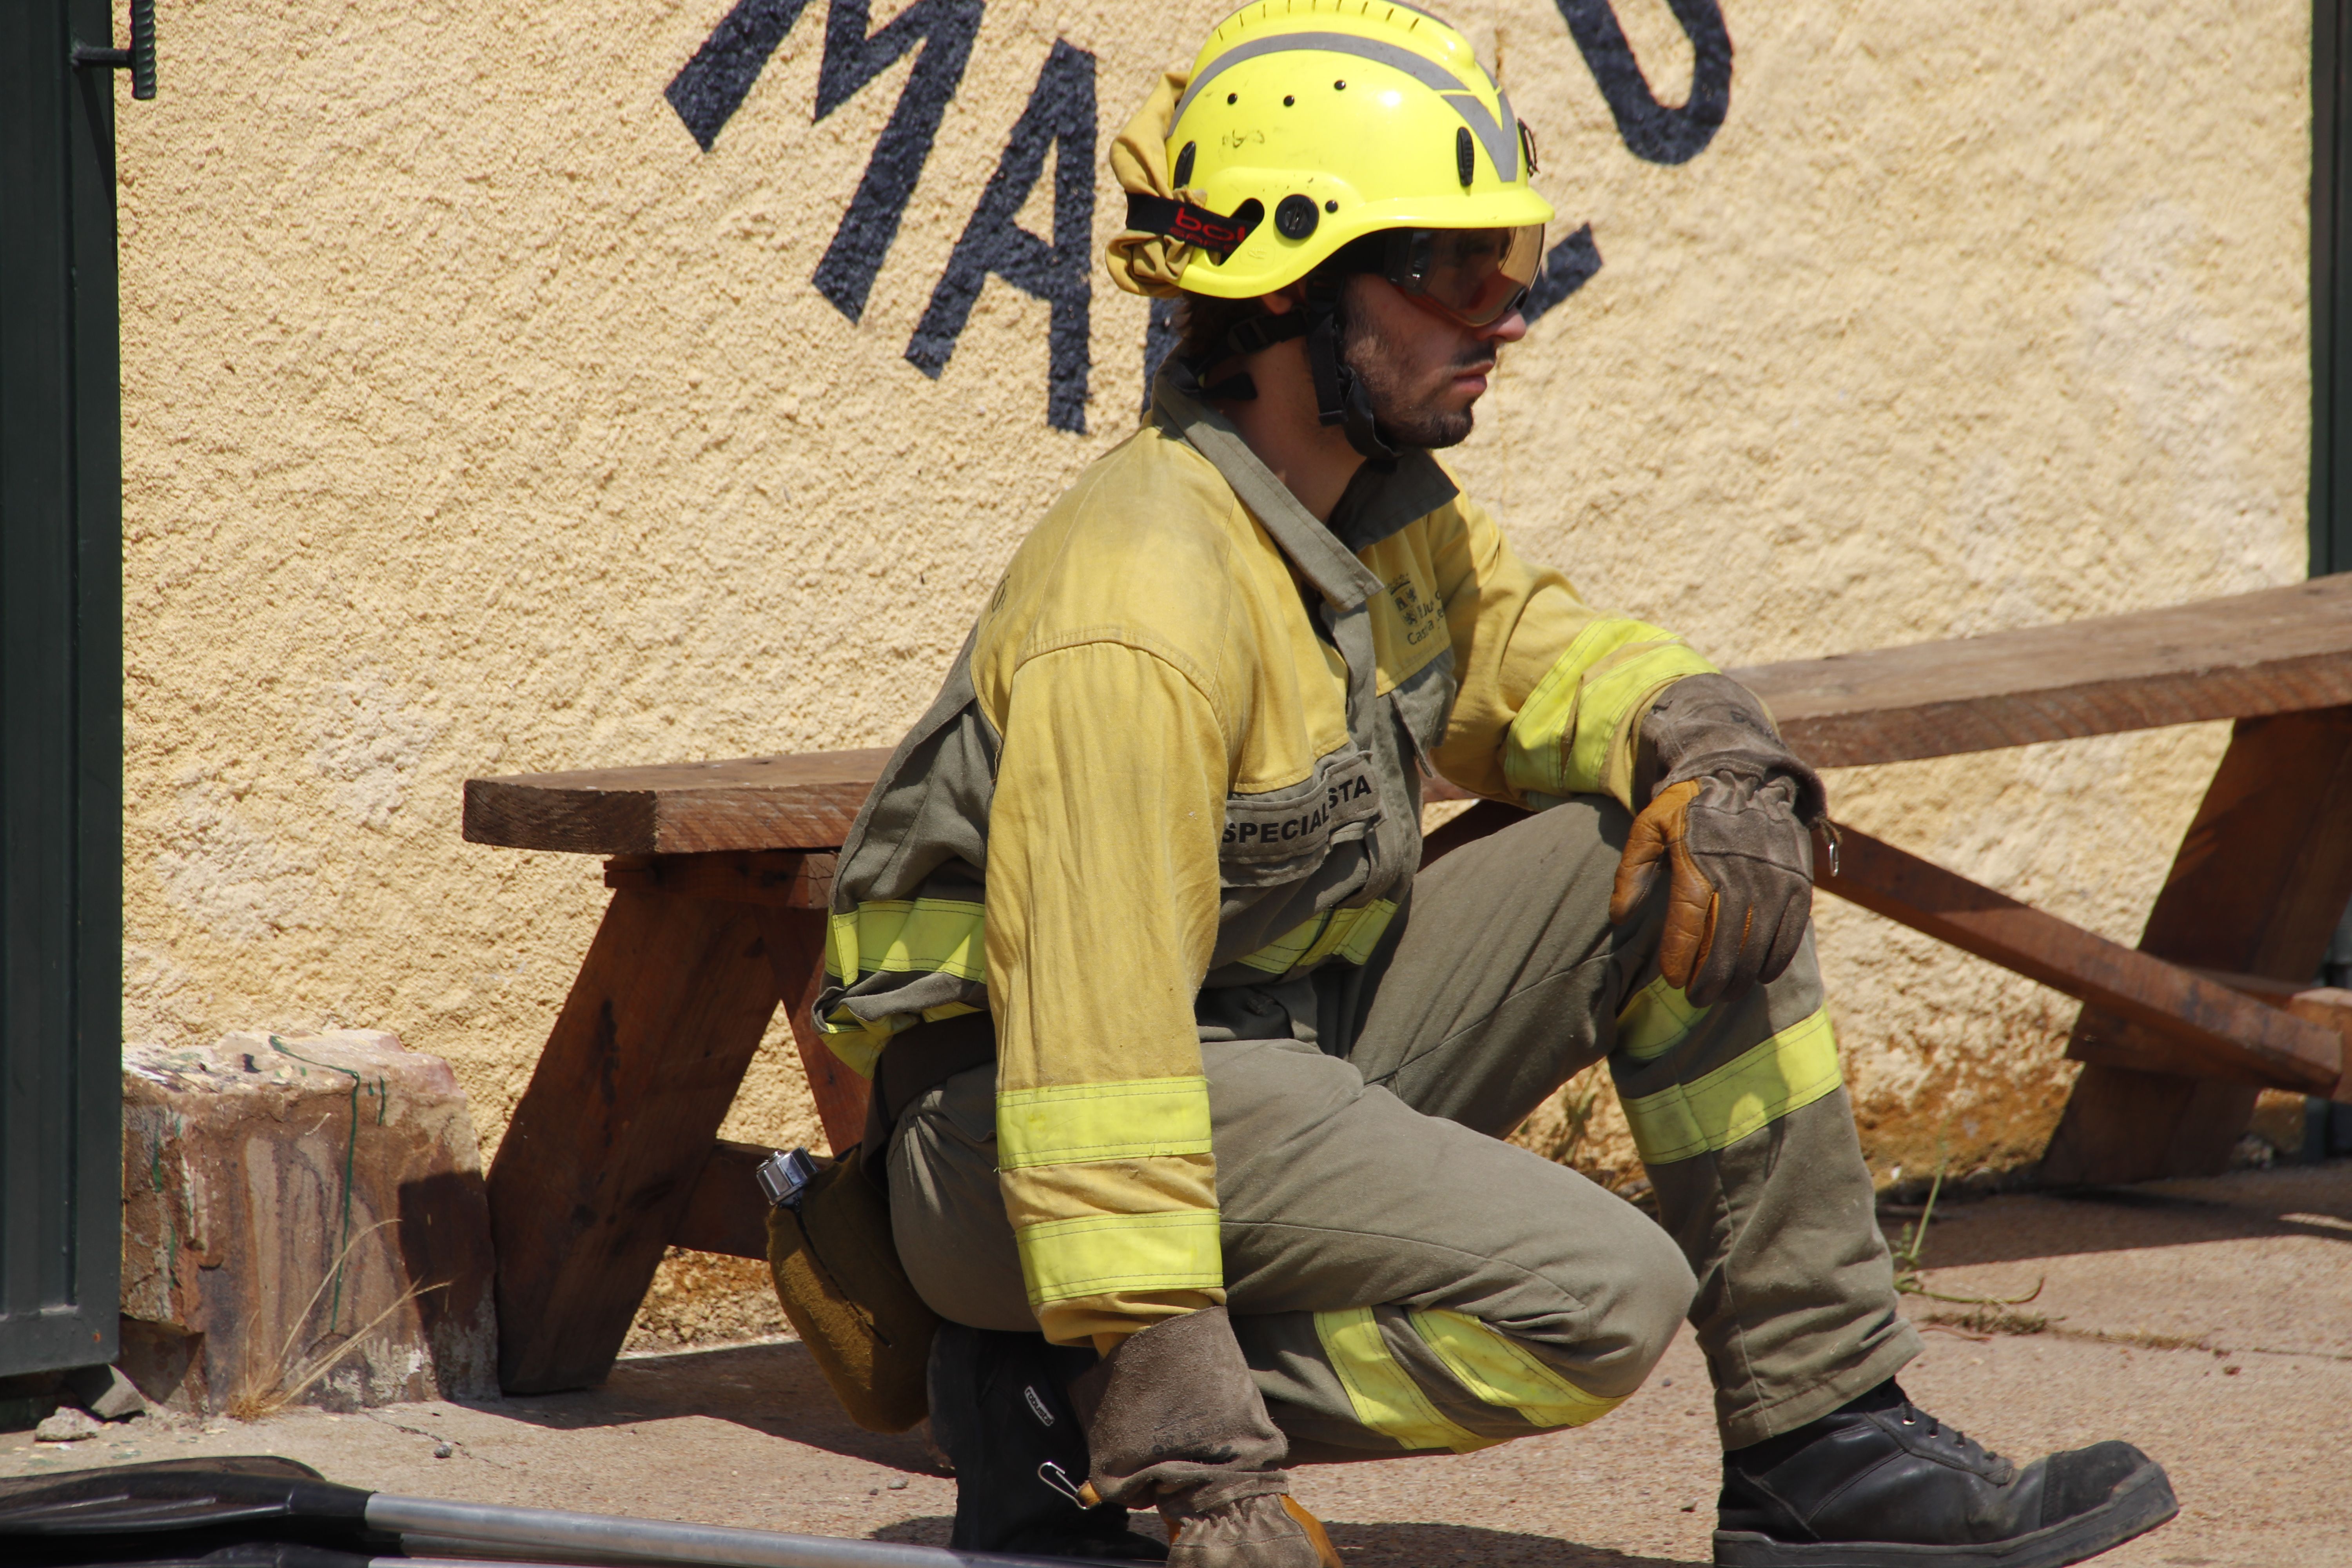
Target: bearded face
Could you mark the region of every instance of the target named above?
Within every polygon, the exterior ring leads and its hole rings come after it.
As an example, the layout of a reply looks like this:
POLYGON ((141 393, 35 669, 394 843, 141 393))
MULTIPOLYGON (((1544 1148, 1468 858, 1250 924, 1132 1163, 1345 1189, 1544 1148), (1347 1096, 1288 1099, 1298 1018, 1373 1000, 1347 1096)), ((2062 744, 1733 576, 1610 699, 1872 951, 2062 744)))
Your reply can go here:
POLYGON ((1473 328, 1418 303, 1381 278, 1359 274, 1349 279, 1343 298, 1342 353, 1369 395, 1381 434, 1395 445, 1440 449, 1462 443, 1475 427, 1473 405, 1486 389, 1502 342, 1514 339, 1525 329, 1515 312, 1489 328, 1473 328))

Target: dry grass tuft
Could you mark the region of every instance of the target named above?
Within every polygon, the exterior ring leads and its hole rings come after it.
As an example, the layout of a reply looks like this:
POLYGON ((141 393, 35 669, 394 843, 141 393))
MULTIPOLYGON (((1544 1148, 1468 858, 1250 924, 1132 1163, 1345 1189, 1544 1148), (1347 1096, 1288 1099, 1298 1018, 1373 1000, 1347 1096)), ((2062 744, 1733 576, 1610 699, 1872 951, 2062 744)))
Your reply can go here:
POLYGON ((2032 1335, 2046 1332, 2051 1327, 2048 1315, 2038 1312, 2019 1312, 2007 1306, 1991 1305, 1977 1307, 1966 1312, 1940 1312, 1928 1315, 1923 1321, 1923 1327, 1944 1329, 1979 1341, 2000 1335, 2032 1335))
POLYGON ((346 1242, 289 1330, 275 1356, 266 1365, 249 1368, 241 1387, 226 1406, 226 1414, 236 1421, 257 1422, 290 1405, 377 1330, 425 1292, 446 1288, 446 1282, 410 1287, 366 1324, 322 1355, 298 1365, 294 1344, 328 1288, 357 1246, 374 1232, 400 1222, 388 1218, 361 1231, 346 1242))

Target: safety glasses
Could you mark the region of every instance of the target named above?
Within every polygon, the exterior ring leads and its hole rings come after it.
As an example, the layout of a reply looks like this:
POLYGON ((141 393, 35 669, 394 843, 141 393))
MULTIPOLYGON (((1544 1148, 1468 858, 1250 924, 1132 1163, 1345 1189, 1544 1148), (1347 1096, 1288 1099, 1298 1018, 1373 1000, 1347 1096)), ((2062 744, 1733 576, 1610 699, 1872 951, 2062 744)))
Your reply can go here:
POLYGON ((1376 237, 1381 243, 1381 264, 1375 270, 1418 303, 1471 328, 1486 328, 1521 304, 1541 263, 1545 229, 1541 224, 1509 227, 1465 229, 1412 228, 1388 230, 1376 237))

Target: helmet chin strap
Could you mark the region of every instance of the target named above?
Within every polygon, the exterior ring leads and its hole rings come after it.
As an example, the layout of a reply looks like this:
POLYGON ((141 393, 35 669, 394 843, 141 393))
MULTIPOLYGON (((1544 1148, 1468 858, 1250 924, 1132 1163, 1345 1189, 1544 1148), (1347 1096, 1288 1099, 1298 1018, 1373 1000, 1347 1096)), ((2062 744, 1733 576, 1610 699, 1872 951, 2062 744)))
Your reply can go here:
POLYGON ((1307 317, 1306 351, 1316 391, 1318 422, 1325 426, 1340 426, 1351 447, 1370 462, 1384 467, 1394 464, 1401 452, 1379 432, 1370 396, 1360 376, 1346 362, 1341 352, 1340 329, 1341 281, 1336 278, 1309 278, 1304 310, 1307 317))
MULTIPOLYGON (((1352 449, 1383 470, 1395 463, 1401 451, 1380 433, 1367 389, 1341 354, 1341 280, 1335 278, 1309 278, 1302 308, 1280 316, 1266 314, 1249 318, 1232 329, 1217 350, 1192 367, 1197 375, 1212 363, 1249 355, 1275 343, 1303 336, 1317 399, 1318 422, 1325 426, 1340 426, 1352 449)), ((1212 399, 1247 401, 1258 396, 1255 381, 1246 372, 1239 372, 1200 389, 1212 399)))

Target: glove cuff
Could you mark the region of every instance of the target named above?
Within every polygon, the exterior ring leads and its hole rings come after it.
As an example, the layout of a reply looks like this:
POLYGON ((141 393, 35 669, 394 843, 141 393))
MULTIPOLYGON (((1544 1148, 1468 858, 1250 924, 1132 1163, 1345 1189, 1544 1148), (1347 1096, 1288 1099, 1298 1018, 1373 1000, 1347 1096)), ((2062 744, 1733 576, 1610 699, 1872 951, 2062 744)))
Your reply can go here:
POLYGON ((1137 1507, 1161 1504, 1195 1513, 1244 1498, 1287 1491, 1286 1439, 1271 1420, 1222 1304, 1162 1321, 1127 1338, 1070 1387, 1070 1399, 1088 1440, 1091 1483, 1102 1500, 1137 1507))
POLYGON ((1810 828, 1826 817, 1826 790, 1817 773, 1786 747, 1759 698, 1727 676, 1713 674, 1687 677, 1667 687, 1644 715, 1641 727, 1636 773, 1636 798, 1645 805, 1671 784, 1720 774, 1760 784, 1784 780, 1790 787, 1792 809, 1799 822, 1810 828))

